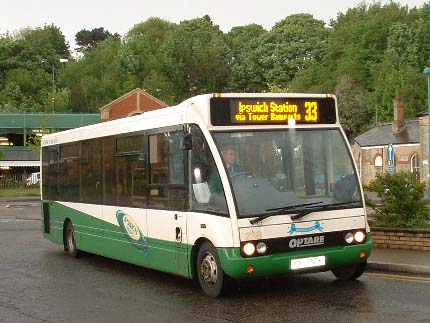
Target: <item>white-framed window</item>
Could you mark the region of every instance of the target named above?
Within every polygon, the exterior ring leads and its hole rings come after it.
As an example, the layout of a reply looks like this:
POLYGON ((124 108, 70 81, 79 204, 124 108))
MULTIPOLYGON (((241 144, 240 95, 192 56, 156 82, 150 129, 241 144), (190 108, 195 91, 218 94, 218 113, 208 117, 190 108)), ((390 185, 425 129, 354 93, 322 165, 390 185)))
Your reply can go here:
POLYGON ((383 163, 383 161, 382 156, 378 155, 375 158, 374 165, 375 163, 375 167, 382 167, 383 163))
POLYGON ((413 154, 410 160, 410 162, 411 172, 418 173, 419 173, 420 169, 420 163, 419 156, 417 154, 413 154))
POLYGON ((374 165, 376 169, 377 174, 378 173, 382 172, 383 163, 383 159, 381 155, 376 155, 375 159, 374 160, 374 165))

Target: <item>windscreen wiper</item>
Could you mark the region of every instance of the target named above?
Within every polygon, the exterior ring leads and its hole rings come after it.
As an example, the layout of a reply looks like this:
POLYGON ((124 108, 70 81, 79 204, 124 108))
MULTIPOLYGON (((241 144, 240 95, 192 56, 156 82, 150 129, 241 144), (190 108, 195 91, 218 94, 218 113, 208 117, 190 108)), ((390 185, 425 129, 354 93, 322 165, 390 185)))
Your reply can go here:
POLYGON ((350 201, 348 202, 344 202, 332 204, 325 204, 327 205, 313 207, 302 211, 295 215, 291 216, 291 220, 295 221, 307 215, 316 211, 327 210, 332 210, 337 209, 342 206, 344 206, 356 204, 360 202, 361 201, 350 201))
POLYGON ((323 203, 321 201, 319 202, 308 203, 302 204, 292 205, 284 207, 274 208, 269 209, 265 210, 271 212, 267 213, 256 218, 252 220, 250 220, 250 223, 253 224, 257 223, 269 217, 276 215, 281 214, 287 211, 296 211, 297 209, 301 209, 308 206, 319 204, 323 203), (269 211, 274 211, 272 212, 269 211))

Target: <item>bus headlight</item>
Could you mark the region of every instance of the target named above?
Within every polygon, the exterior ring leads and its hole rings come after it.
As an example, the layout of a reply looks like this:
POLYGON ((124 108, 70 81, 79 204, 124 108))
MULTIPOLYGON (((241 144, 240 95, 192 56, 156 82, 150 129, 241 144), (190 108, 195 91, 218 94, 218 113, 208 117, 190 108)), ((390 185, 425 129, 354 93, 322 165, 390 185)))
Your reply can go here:
POLYGON ((249 242, 244 245, 243 244, 242 250, 244 254, 248 256, 252 256, 254 253, 256 249, 253 243, 249 242))
POLYGON ((365 240, 365 235, 362 231, 358 231, 354 234, 354 238, 356 242, 361 243, 365 240))
POLYGON ((354 235, 350 232, 347 233, 347 235, 346 233, 344 238, 347 243, 350 244, 354 241, 354 235))
POLYGON ((258 254, 262 254, 266 253, 267 249, 267 247, 266 243, 262 242, 259 242, 256 247, 257 252, 258 254))

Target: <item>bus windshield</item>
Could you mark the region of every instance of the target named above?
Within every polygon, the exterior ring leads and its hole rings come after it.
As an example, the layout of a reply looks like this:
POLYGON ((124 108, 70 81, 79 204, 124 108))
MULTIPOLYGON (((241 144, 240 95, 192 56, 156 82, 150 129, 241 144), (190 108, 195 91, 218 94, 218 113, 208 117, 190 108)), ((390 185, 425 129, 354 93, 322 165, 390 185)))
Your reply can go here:
POLYGON ((321 129, 304 130, 294 129, 292 130, 254 131, 230 132, 214 132, 213 135, 223 160, 233 191, 239 212, 238 217, 243 218, 263 215, 275 210, 292 209, 296 206, 311 205, 325 206, 336 205, 342 205, 346 208, 363 206, 357 177, 347 145, 339 129, 321 129))

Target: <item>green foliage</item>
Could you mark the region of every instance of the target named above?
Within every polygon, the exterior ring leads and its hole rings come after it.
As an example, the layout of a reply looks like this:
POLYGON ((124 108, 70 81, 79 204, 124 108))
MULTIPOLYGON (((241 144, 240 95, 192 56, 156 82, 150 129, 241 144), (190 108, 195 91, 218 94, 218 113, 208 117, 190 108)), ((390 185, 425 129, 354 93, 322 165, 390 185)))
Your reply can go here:
POLYGON ((424 193, 426 188, 425 184, 419 182, 415 173, 409 173, 401 172, 393 174, 386 173, 380 174, 367 186, 370 191, 376 192, 382 203, 382 207, 378 209, 378 213, 373 221, 373 225, 379 226, 400 227, 421 227, 430 226, 430 220, 429 211, 424 199, 424 193))
MULTIPOLYGON (((58 72, 59 86, 69 89, 70 97, 70 109, 74 112, 98 112, 101 107, 111 101, 124 94, 122 74, 120 71, 119 60, 119 55, 121 43, 111 38, 109 38, 102 42, 94 49, 87 52, 83 58, 75 62, 70 62, 62 69, 58 72)), ((128 87, 125 91, 126 93, 134 88, 128 87)))
POLYGON ((324 25, 323 21, 315 19, 309 14, 298 14, 289 16, 283 20, 275 24, 271 31, 262 38, 258 53, 261 57, 260 61, 264 69, 266 83, 273 84, 288 88, 291 82, 299 71, 305 69, 313 62, 320 62, 323 57, 325 49, 325 43, 328 41, 329 31, 324 25))
POLYGON ((135 25, 125 36, 125 42, 119 52, 119 58, 120 73, 125 75, 126 82, 125 86, 134 88, 138 87, 142 87, 150 93, 168 104, 174 104, 178 95, 178 90, 168 75, 169 70, 174 69, 176 66, 166 63, 164 49, 170 36, 176 27, 174 24, 158 18, 151 18, 146 21, 135 25))
POLYGON ((220 92, 227 86, 230 69, 228 63, 228 49, 223 34, 218 26, 214 25, 210 19, 204 18, 200 18, 181 22, 173 31, 169 36, 163 48, 163 69, 168 77, 172 82, 177 90, 176 96, 176 100, 180 101, 184 99, 197 94, 215 92, 220 92))
POLYGON ((348 76, 344 76, 339 82, 335 91, 338 100, 339 114, 341 123, 352 131, 352 135, 355 136, 359 134, 365 129, 368 124, 368 121, 370 117, 367 107, 368 101, 368 93, 358 84, 348 76))
POLYGON ((42 28, 31 29, 29 28, 23 29, 14 35, 6 35, 0 39, 0 112, 12 112, 16 111, 37 112, 49 110, 51 105, 52 89, 51 83, 52 79, 52 70, 60 68, 59 58, 66 58, 70 56, 65 39, 59 28, 53 25, 46 25, 42 28))
POLYGON ((405 104, 405 117, 415 117, 426 105, 426 80, 422 72, 424 66, 430 65, 430 3, 413 10, 394 2, 383 5, 377 2, 371 4, 362 3, 339 15, 327 26, 309 14, 290 15, 280 21, 269 31, 256 24, 231 28, 230 32, 224 34, 209 16, 173 23, 157 18, 152 18, 134 25, 121 41, 119 34, 113 34, 101 27, 77 32, 76 37, 82 57, 72 61, 67 42, 58 27, 49 24, 37 29, 26 28, 13 35, 7 34, 0 37, 0 111, 51 111, 54 97, 56 111, 97 112, 105 104, 135 88, 142 88, 170 105, 197 94, 215 92, 257 92, 280 91, 315 93, 335 93, 338 97, 341 121, 358 135, 376 122, 393 120, 393 100, 398 90, 405 104), (61 65, 58 58, 69 58, 69 63, 61 65), (51 85, 53 71, 55 71, 55 86, 51 85))
POLYGON ((268 33, 262 26, 255 24, 244 26, 232 28, 230 32, 225 37, 229 53, 229 65, 231 66, 231 70, 228 87, 231 92, 264 92, 267 88, 264 75, 264 70, 260 62, 261 57, 258 51, 259 46, 264 36, 268 33))
POLYGON ((121 37, 118 33, 112 34, 107 30, 102 27, 94 28, 92 30, 88 30, 84 29, 75 34, 75 39, 77 44, 79 47, 75 49, 80 52, 84 52, 96 48, 98 44, 107 39, 111 38, 119 41, 121 37))

